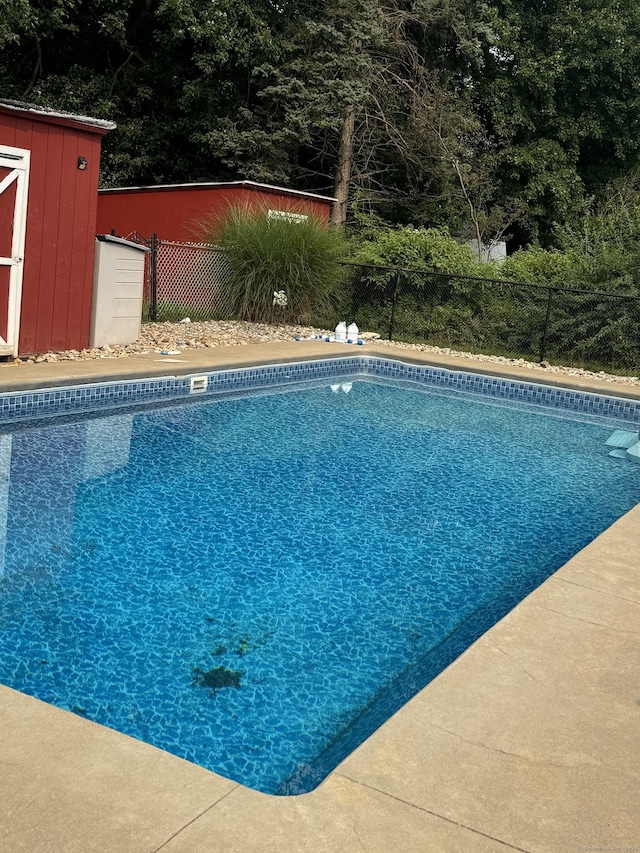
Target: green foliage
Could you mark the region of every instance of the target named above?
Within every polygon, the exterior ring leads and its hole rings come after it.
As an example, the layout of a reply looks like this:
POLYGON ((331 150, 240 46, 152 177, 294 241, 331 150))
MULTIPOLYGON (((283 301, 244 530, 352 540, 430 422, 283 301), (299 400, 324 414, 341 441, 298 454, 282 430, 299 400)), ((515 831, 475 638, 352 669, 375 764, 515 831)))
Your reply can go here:
POLYGON ((233 318, 257 322, 285 322, 306 323, 313 317, 334 314, 344 270, 340 263, 346 252, 346 242, 341 232, 318 221, 309 211, 300 210, 296 213, 307 218, 295 220, 286 216, 271 217, 266 209, 231 208, 224 216, 205 225, 203 233, 208 242, 214 243, 224 250, 230 271, 229 281, 225 288, 226 309, 233 318), (282 291, 286 294, 285 304, 279 304, 275 294, 282 291))
POLYGON ((427 340, 438 345, 449 346, 456 340, 458 345, 471 346, 476 339, 473 329, 476 315, 485 298, 480 279, 496 274, 495 265, 479 263, 469 246, 458 243, 444 229, 384 228, 369 223, 361 216, 363 228, 360 234, 352 239, 353 260, 357 265, 351 280, 353 314, 361 327, 386 335, 393 324, 394 336, 409 341, 427 340))
MULTIPOLYGON (((634 0, 547 0, 542 4, 524 0, 387 0, 283 0, 267 3, 262 0, 56 0, 52 3, 0 0, 0 76, 3 96, 117 121, 118 128, 104 140, 101 181, 104 186, 250 178, 332 193, 345 112, 355 115, 349 178, 363 208, 383 215, 389 222, 448 228, 453 233, 470 224, 489 235, 508 233, 516 246, 568 247, 572 230, 581 239, 600 227, 594 220, 585 231, 582 220, 591 198, 601 199, 610 180, 640 165, 640 5, 634 0)), ((607 239, 603 257, 591 251, 585 278, 603 283, 610 275, 620 288, 629 282, 622 255, 607 239)))
POLYGON ((508 146, 501 152, 501 162, 499 167, 502 190, 519 199, 525 211, 519 222, 520 233, 525 233, 527 242, 538 241, 548 247, 557 243, 555 232, 558 223, 565 223, 582 215, 585 209, 584 186, 578 171, 574 154, 568 154, 561 143, 556 140, 542 138, 538 134, 532 141, 508 146))
POLYGON ((330 193, 335 175, 341 127, 347 108, 355 111, 352 186, 362 188, 367 203, 405 221, 442 222, 461 211, 458 197, 449 202, 450 165, 441 154, 439 137, 460 138, 469 122, 465 81, 471 68, 481 65, 484 47, 491 36, 493 13, 489 5, 478 0, 420 0, 414 4, 368 0, 304 0, 267 3, 258 0, 168 0, 133 4, 130 0, 58 0, 53 4, 6 0, 0 20, 0 70, 4 96, 115 120, 119 127, 104 139, 101 181, 106 186, 244 177, 330 193))
POLYGON ((535 247, 519 251, 506 260, 501 269, 504 278, 545 284, 640 295, 640 178, 632 174, 610 184, 602 201, 558 231, 558 240, 563 250, 545 250, 535 247))
POLYGON ((576 293, 559 291, 552 294, 547 353, 548 357, 559 363, 585 365, 595 370, 604 369, 611 372, 630 372, 636 375, 640 372, 640 302, 613 298, 599 293, 576 293))
MULTIPOLYGON (((445 229, 429 228, 417 229, 410 226, 395 228, 374 227, 364 228, 352 241, 352 258, 354 262, 365 265, 408 268, 419 270, 428 270, 458 275, 487 276, 488 265, 478 263, 469 245, 462 245, 453 239, 445 229)), ((391 274, 380 271, 378 280, 384 280, 391 274)))
POLYGON ((575 223, 566 225, 560 233, 561 244, 567 256, 575 260, 580 280, 589 288, 618 292, 640 294, 640 176, 636 173, 627 175, 609 185, 602 201, 575 223))
POLYGON ((565 253, 555 250, 545 250, 538 247, 532 247, 525 250, 520 250, 513 255, 505 259, 501 266, 501 275, 508 280, 563 286, 567 286, 574 283, 577 270, 574 258, 565 253))
POLYGON ((19 44, 20 40, 20 33, 24 32, 29 28, 33 13, 30 7, 28 0, 3 0, 0 3, 0 47, 11 44, 19 44))
MULTIPOLYGON (((391 267, 382 269, 356 267, 351 283, 352 292, 350 316, 355 316, 360 327, 387 336, 392 329, 394 338, 483 353, 539 360, 544 342, 544 357, 555 362, 618 372, 640 371, 640 301, 620 300, 597 292, 605 258, 611 275, 614 257, 621 263, 627 246, 627 272, 637 261, 638 234, 632 239, 640 217, 633 206, 611 204, 598 215, 585 218, 579 235, 566 235, 567 252, 536 247, 517 252, 501 265, 479 264, 466 246, 460 246, 445 233, 434 229, 386 229, 370 224, 362 216, 363 234, 355 243, 354 257, 361 263, 391 267), (566 286, 587 292, 564 292, 566 286), (550 303, 548 286, 552 287, 550 303)), ((628 282, 623 292, 634 293, 628 282)))
POLYGON ((245 95, 252 65, 276 58, 279 50, 276 34, 286 12, 286 1, 276 9, 257 0, 220 0, 214 4, 204 0, 162 0, 135 4, 128 0, 56 0, 55 4, 10 2, 10 16, 0 21, 0 77, 3 82, 3 96, 24 99, 55 108, 113 119, 119 127, 104 139, 102 185, 158 183, 222 177, 220 160, 212 162, 211 152, 203 140, 222 115, 237 111, 245 95))
POLYGON ((332 0, 328 3, 311 3, 300 8, 300 13, 283 20, 278 54, 254 64, 250 72, 251 96, 217 122, 204 139, 225 165, 254 180, 283 182, 300 175, 312 147, 329 146, 335 152, 345 109, 351 105, 364 106, 373 65, 371 51, 380 47, 382 37, 377 0, 332 0))
POLYGON ((543 245, 553 245, 554 228, 580 216, 585 195, 598 195, 613 176, 634 167, 639 162, 640 138, 631 129, 637 124, 640 99, 640 6, 633 0, 588 0, 584 2, 513 0, 494 0, 496 43, 486 54, 483 72, 475 79, 475 98, 495 139, 504 141, 502 189, 523 198, 533 207, 528 222, 520 224, 519 241, 539 240, 543 245))

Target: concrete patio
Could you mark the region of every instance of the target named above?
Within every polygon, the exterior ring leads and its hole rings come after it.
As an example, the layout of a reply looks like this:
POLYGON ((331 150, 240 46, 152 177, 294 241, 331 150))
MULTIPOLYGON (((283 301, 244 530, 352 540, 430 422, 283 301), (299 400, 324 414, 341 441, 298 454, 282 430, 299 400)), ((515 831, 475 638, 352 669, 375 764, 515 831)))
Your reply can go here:
MULTIPOLYGON (((0 851, 19 853, 262 853, 277 851, 328 853, 474 853, 515 850, 536 853, 640 850, 640 504, 578 554, 500 621, 336 768, 313 793, 287 799, 260 794, 150 746, 0 685, 0 782, 4 802, 0 814, 0 851)), ((193 372, 260 363, 345 355, 345 346, 306 342, 187 351, 169 359, 156 355, 49 364, 0 365, 0 391, 193 372)), ((379 355, 637 398, 638 388, 448 357, 366 346, 362 354, 379 355)))

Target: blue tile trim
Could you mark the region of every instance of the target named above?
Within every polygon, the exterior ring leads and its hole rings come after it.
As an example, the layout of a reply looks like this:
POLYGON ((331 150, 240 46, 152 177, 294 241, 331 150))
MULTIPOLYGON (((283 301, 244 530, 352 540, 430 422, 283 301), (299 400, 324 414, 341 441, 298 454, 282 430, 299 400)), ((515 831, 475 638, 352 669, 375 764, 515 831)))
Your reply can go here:
POLYGON ((13 392, 0 395, 0 423, 30 419, 40 416, 47 417, 60 414, 83 411, 93 411, 143 402, 156 401, 189 394, 189 378, 163 378, 76 386, 42 390, 13 392))
MULTIPOLYGON (((208 374, 207 394, 216 394, 348 376, 361 375, 414 382, 424 386, 456 390, 585 414, 602 416, 640 425, 640 401, 601 394, 587 393, 565 388, 517 381, 481 374, 461 372, 376 357, 347 357, 218 371, 208 374)), ((190 396, 190 376, 154 378, 0 394, 0 423, 4 423, 74 412, 95 411, 190 396)))
POLYGON ((622 420, 640 425, 640 400, 590 393, 562 387, 531 383, 481 374, 452 371, 446 369, 415 365, 386 359, 370 359, 369 374, 377 377, 412 381, 424 385, 480 394, 486 396, 548 407, 555 409, 622 420))

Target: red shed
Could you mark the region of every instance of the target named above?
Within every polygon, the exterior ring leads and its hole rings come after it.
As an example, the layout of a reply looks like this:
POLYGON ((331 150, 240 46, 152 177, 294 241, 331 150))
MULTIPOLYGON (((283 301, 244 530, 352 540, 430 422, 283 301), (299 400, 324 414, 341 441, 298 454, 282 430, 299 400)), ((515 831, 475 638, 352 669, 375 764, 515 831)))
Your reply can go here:
POLYGON ((84 347, 88 346, 92 301, 94 252, 101 137, 116 126, 113 122, 69 114, 14 101, 0 100, 0 355, 13 355, 84 347))
POLYGON ((334 198, 250 181, 239 181, 226 183, 195 183, 109 189, 99 190, 97 224, 98 232, 109 233, 113 230, 122 237, 135 231, 148 238, 154 232, 163 240, 181 242, 200 240, 199 225, 211 213, 221 214, 230 206, 245 206, 312 214, 323 220, 328 219, 334 198))

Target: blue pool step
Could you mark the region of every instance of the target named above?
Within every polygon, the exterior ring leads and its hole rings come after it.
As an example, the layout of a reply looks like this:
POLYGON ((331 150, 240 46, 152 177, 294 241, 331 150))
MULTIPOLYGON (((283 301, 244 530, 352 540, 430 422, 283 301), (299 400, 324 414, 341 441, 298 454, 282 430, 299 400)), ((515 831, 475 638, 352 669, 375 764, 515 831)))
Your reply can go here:
POLYGON ((620 448, 616 448, 608 453, 609 457, 627 459, 627 453, 626 449, 620 448))
POLYGON ((606 442, 606 445, 615 448, 622 448, 626 449, 639 442, 638 433, 624 430, 615 430, 606 442))
POLYGON ((626 460, 640 463, 640 433, 622 430, 615 430, 605 443, 608 446, 613 448, 608 455, 615 458, 621 458, 626 460))

